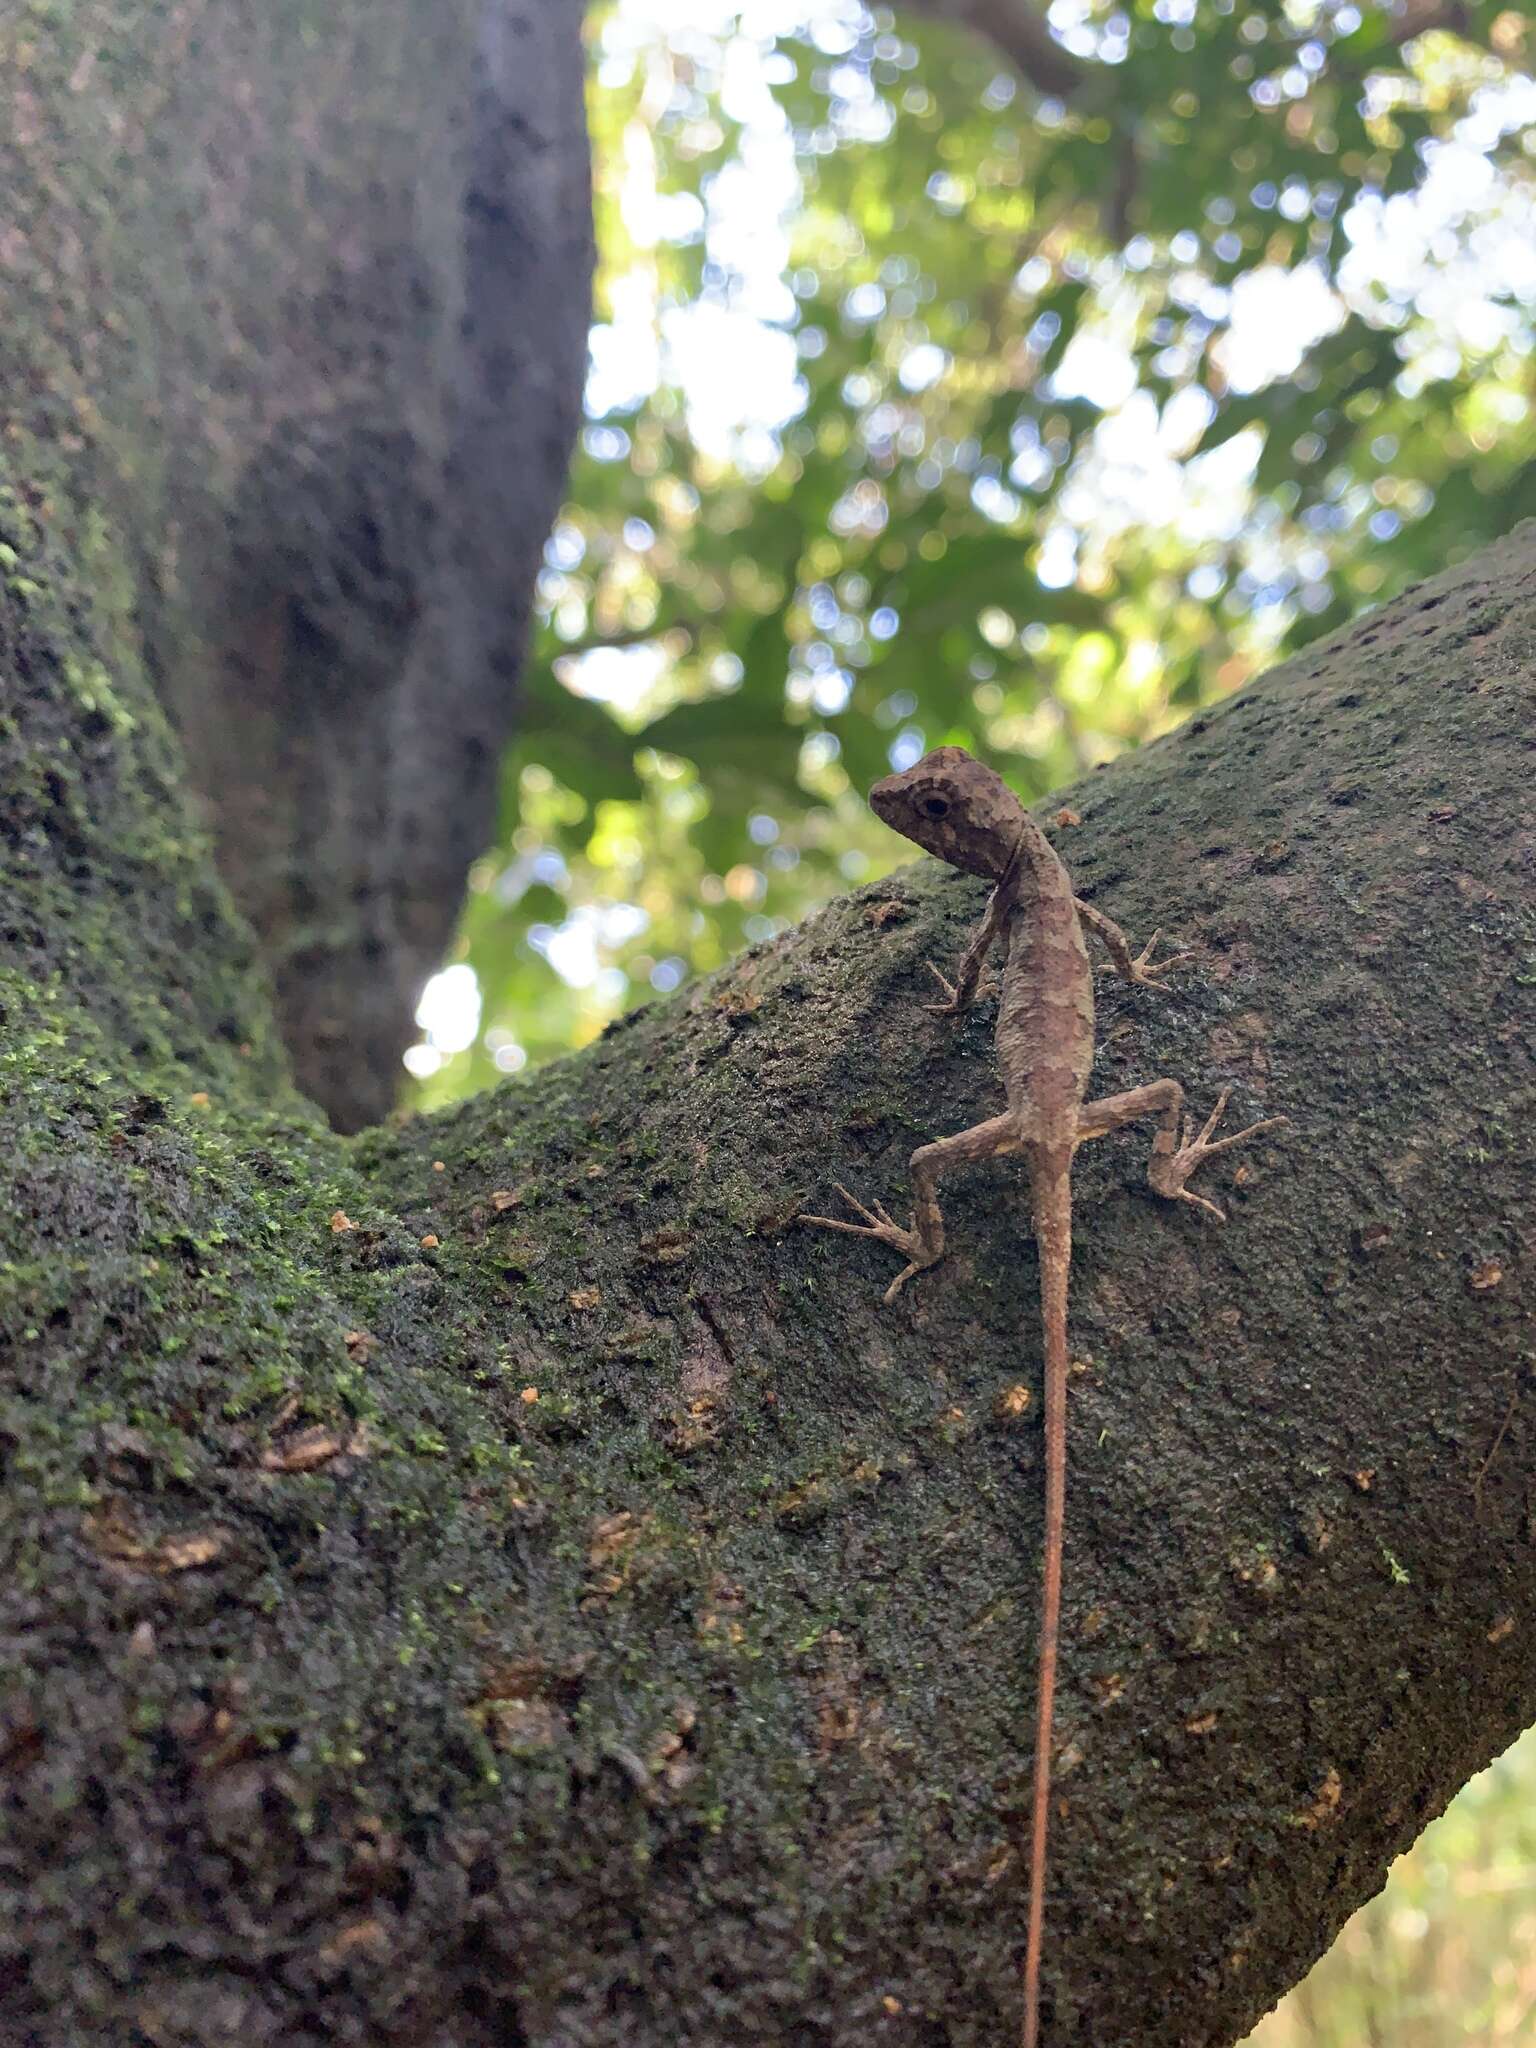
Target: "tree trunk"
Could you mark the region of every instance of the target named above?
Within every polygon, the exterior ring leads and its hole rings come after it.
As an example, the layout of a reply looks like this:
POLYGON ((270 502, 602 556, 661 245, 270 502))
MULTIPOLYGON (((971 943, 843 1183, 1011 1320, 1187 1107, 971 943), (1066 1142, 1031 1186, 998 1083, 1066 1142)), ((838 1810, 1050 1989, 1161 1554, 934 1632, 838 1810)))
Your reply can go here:
POLYGON ((135 543, 124 608, 181 730, 229 883, 256 928, 303 1085, 342 1128, 356 1129, 392 1107, 417 996, 450 940, 469 865, 493 835, 499 759, 511 728, 533 586, 579 416, 589 310, 590 222, 579 0, 266 0, 256 9, 237 0, 83 0, 41 23, 0 26, 0 131, 9 223, 0 233, 9 344, 3 387, 8 421, 47 452, 31 463, 90 520, 106 508, 135 543))
MULTIPOLYGON (((858 1241, 788 1227, 837 1180, 900 1205, 911 1147, 997 1106, 987 1006, 959 1027, 922 1014, 924 958, 952 959, 982 892, 925 864, 903 870, 617 1027, 587 1053, 441 1115, 343 1141, 290 1094, 239 929, 227 920, 144 678, 83 602, 94 560, 35 488, 0 493, 0 834, 7 884, 0 934, 0 1452, 4 1453, 0 1785, 0 2038, 38 2043, 269 2044, 1005 2044, 1017 2025, 1041 1506, 1036 1265, 1017 1176, 979 1171, 949 1195, 950 1257, 884 1307, 891 1259, 858 1241)), ((1235 1117, 1284 1111, 1294 1126, 1209 1176, 1226 1228, 1147 1193, 1144 1135, 1087 1147, 1078 1174, 1068 1544, 1046 1992, 1052 2044, 1228 2044, 1301 1974, 1421 1827, 1536 1711, 1530 1319, 1536 1153, 1532 1055, 1536 527, 1530 526, 1083 786, 1064 848, 1083 891, 1142 936, 1156 923, 1197 953, 1169 992, 1106 990, 1095 1092, 1173 1073, 1201 1112, 1231 1082, 1235 1117)))

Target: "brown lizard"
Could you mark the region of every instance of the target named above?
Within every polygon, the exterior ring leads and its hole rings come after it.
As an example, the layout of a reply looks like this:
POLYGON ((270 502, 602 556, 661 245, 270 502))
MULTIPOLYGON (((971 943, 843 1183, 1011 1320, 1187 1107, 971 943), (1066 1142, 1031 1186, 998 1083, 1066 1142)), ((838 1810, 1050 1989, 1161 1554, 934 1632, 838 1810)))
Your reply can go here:
POLYGON ((1084 929, 1099 936, 1126 982, 1153 987, 1185 954, 1152 964, 1157 935, 1135 959, 1119 926, 1077 897, 1057 853, 999 775, 953 745, 876 784, 868 798, 877 815, 909 839, 957 868, 992 880, 994 889, 952 985, 929 964, 947 999, 929 1010, 957 1015, 973 1003, 989 949, 1000 938, 1006 950, 996 1031, 997 1059, 1008 1103, 1004 1114, 916 1150, 910 1162, 915 1208, 910 1226, 902 1229, 878 1201, 868 1209, 839 1185, 837 1191, 862 1221, 802 1214, 801 1222, 878 1239, 909 1261, 885 1293, 889 1302, 912 1276, 940 1260, 946 1243, 936 1184, 951 1169, 1003 1155, 1024 1155, 1039 1259, 1045 1366, 1046 1505, 1041 1634, 1039 1646, 1029 1911, 1023 1979, 1023 2048, 1036 2048, 1065 1503, 1068 1280, 1071 1250, 1070 1168, 1076 1146, 1149 1116, 1158 1120, 1149 1167, 1150 1185, 1163 1196, 1193 1204, 1224 1221, 1221 1209, 1185 1185, 1204 1161, 1286 1121, 1272 1117, 1212 1143, 1230 1091, 1224 1091, 1197 1136, 1183 1112, 1184 1092, 1177 1080, 1165 1079, 1091 1103, 1084 1102, 1094 1050, 1093 980, 1084 929))

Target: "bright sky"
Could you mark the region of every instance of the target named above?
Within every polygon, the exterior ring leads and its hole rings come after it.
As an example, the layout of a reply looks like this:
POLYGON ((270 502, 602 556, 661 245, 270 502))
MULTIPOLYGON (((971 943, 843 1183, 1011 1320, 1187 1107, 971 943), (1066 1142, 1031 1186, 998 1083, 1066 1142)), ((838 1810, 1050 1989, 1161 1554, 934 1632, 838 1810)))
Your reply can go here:
MULTIPOLYGON (((658 194, 648 135, 638 122, 626 137, 622 202, 626 229, 641 250, 703 226, 707 254, 734 278, 730 305, 706 301, 658 313, 643 265, 615 288, 612 322, 594 328, 587 405, 592 418, 637 403, 665 380, 681 389, 696 445, 751 474, 774 465, 778 434, 805 402, 785 271, 800 183, 789 126, 773 94, 774 37, 799 27, 806 0, 623 0, 605 29, 599 77, 624 78, 666 36, 685 49, 697 37, 727 39, 722 100, 742 129, 740 159, 712 179, 706 201, 658 194)), ((1502 133, 1536 125, 1536 85, 1526 79, 1510 89, 1485 90, 1451 142, 1435 147, 1416 193, 1356 203, 1343 222, 1351 244, 1334 288, 1316 265, 1256 268, 1227 293, 1191 269, 1180 291, 1211 320, 1228 324, 1216 352, 1231 389, 1247 394, 1294 373, 1309 348, 1340 325, 1349 309, 1381 311, 1384 299, 1416 337, 1402 377, 1405 391, 1458 368, 1462 351, 1495 349, 1523 316, 1507 299, 1536 302, 1536 219, 1527 193, 1502 185, 1486 153, 1502 133)), ((1173 523, 1189 543, 1233 537, 1249 517, 1256 436, 1241 435, 1190 461, 1212 408, 1202 392, 1191 389, 1160 410, 1138 384, 1131 354, 1112 318, 1075 336, 1054 377, 1060 396, 1087 398, 1103 411, 1090 453, 1056 500, 1061 519, 1045 536, 1038 573, 1049 586, 1074 580, 1081 537, 1173 523)), ((455 965, 429 982, 417 1015, 424 1039, 406 1055, 412 1072, 425 1075, 476 1038, 481 996, 470 967, 455 965)), ((654 647, 594 651, 582 658, 582 693, 621 707, 641 702, 665 656, 654 647)), ((550 934, 545 957, 572 985, 591 985, 605 934, 580 915, 550 934)), ((811 35, 832 61, 854 48, 859 0, 823 0, 811 35)), ((1068 41, 1088 35, 1095 54, 1114 62, 1115 51, 1094 41, 1081 0, 1055 0, 1050 19, 1068 41)), ((909 355, 900 380, 915 392, 945 374, 945 353, 930 343, 909 355)), ((995 480, 977 490, 982 513, 1006 521, 1018 510, 1012 490, 995 480)), ((874 95, 851 65, 844 81, 855 124, 863 91, 871 136, 880 132, 874 95)), ((1022 450, 1011 481, 1027 488, 1033 451, 1022 450)), ((1280 191, 1273 202, 1286 215, 1293 195, 1280 191)))

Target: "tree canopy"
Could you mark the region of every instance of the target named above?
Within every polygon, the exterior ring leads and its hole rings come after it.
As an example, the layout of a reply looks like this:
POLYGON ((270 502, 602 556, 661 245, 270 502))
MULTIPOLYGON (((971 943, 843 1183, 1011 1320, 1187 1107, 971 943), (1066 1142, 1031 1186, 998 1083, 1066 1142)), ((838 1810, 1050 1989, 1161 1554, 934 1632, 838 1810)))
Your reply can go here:
POLYGON ((703 7, 625 0, 590 23, 600 262, 587 428, 540 584, 540 624, 519 737, 505 767, 500 841, 475 868, 456 970, 435 988, 413 1064, 437 1100, 586 1039, 613 1013, 727 957, 898 853, 859 802, 868 780, 927 745, 954 740, 982 751, 1034 797, 1227 694, 1259 667, 1505 529, 1530 500, 1536 225, 1531 23, 1522 11, 1489 5, 1055 4, 1042 64, 1039 19, 1018 6, 932 4, 994 31, 838 0, 703 7))

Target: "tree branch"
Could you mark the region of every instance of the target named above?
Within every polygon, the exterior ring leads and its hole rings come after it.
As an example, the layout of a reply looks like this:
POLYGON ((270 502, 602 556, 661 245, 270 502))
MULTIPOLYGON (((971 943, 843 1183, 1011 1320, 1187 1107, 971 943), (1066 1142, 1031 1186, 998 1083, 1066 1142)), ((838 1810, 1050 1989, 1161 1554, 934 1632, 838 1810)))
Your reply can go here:
MULTIPOLYGON (((264 1028, 182 820, 153 709, 128 667, 101 693, 59 530, 25 534, 22 568, 0 588, 0 856, 6 867, 0 1178, 0 1631, 0 2032, 53 2044, 122 2039, 577 2044, 929 2043, 994 2048, 1016 2025, 1041 1508, 1035 1267, 1022 1191, 985 1176, 955 1184, 946 1261, 886 1309, 887 1265, 871 1249, 785 1225, 833 1179, 899 1201, 913 1143, 988 1114, 998 1101, 986 1011, 954 1032, 917 1013, 925 957, 952 955, 982 892, 925 864, 868 887, 533 1079, 348 1146, 290 1109, 226 1034, 264 1028)), ((1048 1990, 1055 2043, 1231 2043, 1307 1967, 1425 1821, 1536 1712, 1536 1596, 1529 1567, 1536 1433, 1524 1395, 1536 1206, 1530 991, 1530 694, 1536 682, 1536 527, 1528 526, 1082 786, 1066 851, 1082 890, 1140 935, 1159 923, 1200 956, 1173 991, 1106 997, 1096 1091, 1174 1073, 1202 1110, 1231 1081, 1236 1112, 1285 1111, 1295 1130, 1231 1168, 1225 1230, 1157 1204, 1132 1140, 1086 1147, 1077 1176, 1069 1530, 1048 1990)))
POLYGON ((1040 95, 1066 100, 1079 88, 1086 73, 1052 35, 1044 17, 1029 0, 912 0, 917 9, 930 17, 965 24, 988 39, 1040 95))
POLYGON ((1470 37, 1472 25, 1471 8, 1461 0, 1417 0, 1403 0, 1402 6, 1387 26, 1387 41, 1394 47, 1401 47, 1427 33, 1446 29, 1464 38, 1470 37))

